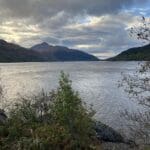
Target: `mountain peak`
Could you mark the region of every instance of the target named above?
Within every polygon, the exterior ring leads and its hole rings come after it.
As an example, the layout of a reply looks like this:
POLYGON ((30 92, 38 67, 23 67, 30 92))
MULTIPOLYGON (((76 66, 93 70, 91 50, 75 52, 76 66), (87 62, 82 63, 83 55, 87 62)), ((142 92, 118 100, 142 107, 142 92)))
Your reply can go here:
POLYGON ((5 44, 8 43, 4 40, 0 39, 0 44, 5 44))
POLYGON ((39 45, 45 46, 49 46, 49 44, 45 42, 43 42, 40 44, 39 45))
POLYGON ((37 46, 44 49, 49 48, 50 45, 47 43, 45 42, 40 43, 42 44, 35 45, 37 46))
POLYGON ((44 42, 41 43, 36 45, 32 47, 31 48, 31 49, 41 52, 46 50, 47 51, 49 49, 50 45, 48 43, 44 42))
POLYGON ((53 46, 48 44, 44 42, 43 43, 33 46, 31 49, 36 52, 40 53, 40 54, 45 60, 46 61, 51 61, 49 60, 54 61, 98 61, 99 59, 94 56, 84 52, 78 50, 70 49, 66 47, 62 46, 53 46))

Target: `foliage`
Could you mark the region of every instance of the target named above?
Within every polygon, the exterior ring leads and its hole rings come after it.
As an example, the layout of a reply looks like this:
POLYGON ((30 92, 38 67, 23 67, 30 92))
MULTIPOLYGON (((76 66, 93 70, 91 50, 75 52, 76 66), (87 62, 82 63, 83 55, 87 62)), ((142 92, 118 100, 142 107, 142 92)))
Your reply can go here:
POLYGON ((127 119, 133 122, 133 126, 130 126, 132 133, 133 138, 140 138, 145 143, 150 143, 150 63, 148 62, 147 62, 143 64, 142 63, 139 69, 133 74, 129 75, 123 74, 123 78, 121 82, 120 86, 124 87, 124 90, 128 93, 130 98, 133 99, 137 100, 139 104, 143 106, 144 108, 143 110, 135 113, 130 113, 126 110, 123 114, 127 119))
POLYGON ((61 75, 58 89, 47 94, 42 91, 39 95, 28 98, 23 98, 20 103, 17 103, 15 107, 11 110, 9 114, 9 118, 4 126, 0 126, 0 149, 5 150, 9 149, 14 150, 65 150, 90 149, 94 149, 95 133, 93 130, 93 122, 92 118, 93 114, 93 111, 88 112, 86 108, 83 104, 77 92, 74 92, 71 86, 71 82, 66 75, 62 71, 61 75))
POLYGON ((136 37, 138 40, 142 40, 146 42, 147 44, 147 42, 150 43, 150 18, 146 18, 143 16, 139 25, 135 25, 137 26, 131 28, 130 33, 130 34, 132 37, 136 37))
MULTIPOLYGON (((130 75, 123 75, 123 78, 120 85, 123 87, 124 87, 125 91, 129 94, 130 98, 133 98, 137 100, 144 108, 144 109, 141 113, 140 111, 137 113, 132 113, 132 114, 127 111, 123 114, 128 118, 126 119, 133 121, 134 125, 130 127, 132 132, 134 133, 134 138, 140 137, 140 138, 144 143, 149 144, 150 144, 150 61, 149 61, 141 64, 138 70, 134 73, 130 75)), ((132 35, 137 37, 140 40, 146 40, 150 45, 150 24, 143 16, 142 21, 142 26, 135 27, 131 28, 131 33, 132 35)))

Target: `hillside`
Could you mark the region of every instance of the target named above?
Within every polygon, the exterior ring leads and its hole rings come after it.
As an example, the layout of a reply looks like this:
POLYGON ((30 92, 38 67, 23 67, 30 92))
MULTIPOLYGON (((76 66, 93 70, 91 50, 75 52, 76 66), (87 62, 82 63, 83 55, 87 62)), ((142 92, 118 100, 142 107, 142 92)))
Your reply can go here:
POLYGON ((65 47, 55 46, 51 46, 46 43, 37 45, 30 49, 24 48, 18 45, 11 43, 9 43, 3 40, 0 40, 0 62, 34 62, 53 61, 95 61, 99 59, 91 55, 78 50, 72 50, 65 47), (43 46, 45 45, 46 47, 43 46))
POLYGON ((113 61, 132 61, 130 60, 137 61, 150 61, 150 44, 142 47, 132 48, 128 50, 123 52, 116 56, 108 59, 106 60, 113 61))
POLYGON ((1 40, 0 41, 0 62, 30 62, 43 61, 43 57, 42 59, 41 57, 37 52, 21 47, 15 44, 9 43, 5 42, 7 41, 1 40))
POLYGON ((51 60, 52 61, 98 61, 99 59, 94 56, 93 56, 89 54, 78 50, 70 49, 66 47, 60 46, 52 46, 44 42, 44 43, 39 44, 32 47, 31 49, 39 53, 40 53, 41 56, 47 61, 51 60))

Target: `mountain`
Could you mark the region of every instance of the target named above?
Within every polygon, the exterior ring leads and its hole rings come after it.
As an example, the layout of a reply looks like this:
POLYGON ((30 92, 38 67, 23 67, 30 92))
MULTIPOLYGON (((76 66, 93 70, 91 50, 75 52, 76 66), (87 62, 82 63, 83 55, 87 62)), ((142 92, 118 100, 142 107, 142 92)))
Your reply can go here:
POLYGON ((99 59, 89 54, 82 52, 78 50, 72 50, 65 47, 55 46, 51 46, 46 43, 43 43, 35 46, 30 49, 24 48, 18 45, 11 43, 9 43, 3 40, 0 40, 0 62, 34 62, 53 61, 95 61, 99 59))
POLYGON ((66 48, 68 47, 58 46, 52 46, 44 42, 44 43, 39 44, 32 47, 31 49, 39 53, 40 53, 41 56, 47 61, 97 61, 100 60, 96 57, 87 53, 77 50, 66 48))
POLYGON ((15 44, 9 43, 3 40, 0 40, 0 62, 32 62, 43 61, 43 58, 39 55, 40 54, 32 50, 27 49, 15 44))
POLYGON ((106 60, 113 61, 132 61, 130 60, 135 61, 150 61, 150 44, 142 47, 140 47, 132 48, 128 50, 123 52, 116 56, 108 59, 106 60))

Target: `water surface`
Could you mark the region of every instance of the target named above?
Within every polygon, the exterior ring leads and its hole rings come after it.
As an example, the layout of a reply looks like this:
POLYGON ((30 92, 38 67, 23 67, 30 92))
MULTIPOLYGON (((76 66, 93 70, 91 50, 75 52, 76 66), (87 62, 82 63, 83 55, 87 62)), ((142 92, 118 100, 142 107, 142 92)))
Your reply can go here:
POLYGON ((118 81, 121 80, 121 72, 128 73, 132 73, 135 71, 138 64, 137 62, 52 62, 50 63, 3 63, 5 64, 0 63, 1 72, 1 76, 3 84, 5 91, 5 95, 11 104, 18 95, 18 94, 25 95, 29 95, 41 91, 43 88, 46 92, 56 88, 58 85, 58 80, 60 73, 62 70, 70 75, 70 79, 72 80, 73 88, 78 91, 83 99, 88 105, 92 104, 94 109, 96 113, 95 117, 100 120, 109 125, 117 129, 121 129, 125 119, 120 117, 120 111, 125 110, 123 109, 133 110, 137 108, 137 104, 132 102, 127 95, 122 89, 118 88, 118 81))

